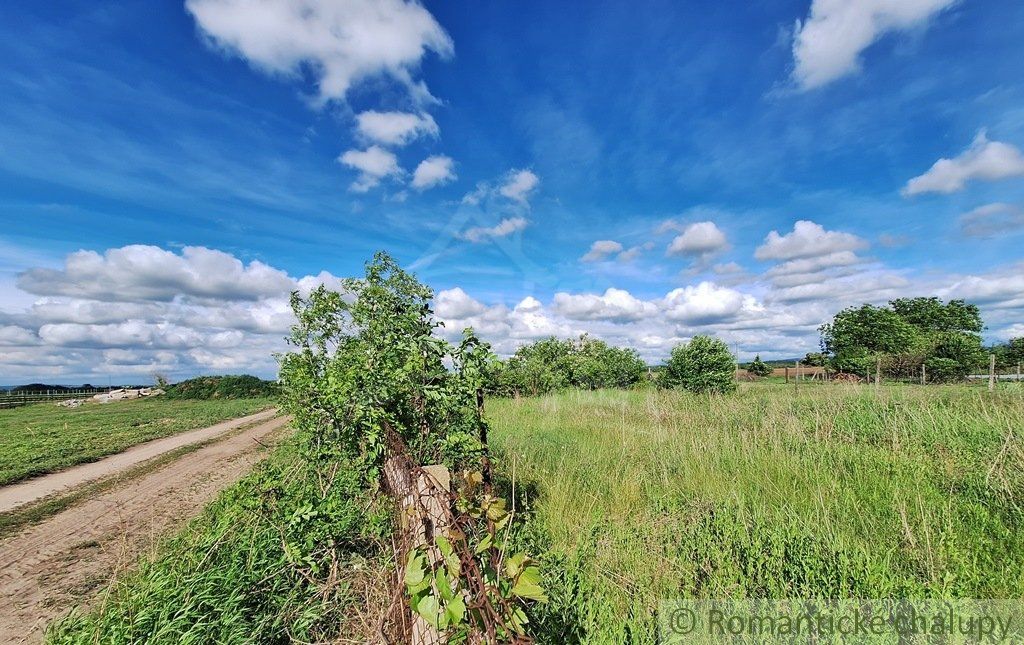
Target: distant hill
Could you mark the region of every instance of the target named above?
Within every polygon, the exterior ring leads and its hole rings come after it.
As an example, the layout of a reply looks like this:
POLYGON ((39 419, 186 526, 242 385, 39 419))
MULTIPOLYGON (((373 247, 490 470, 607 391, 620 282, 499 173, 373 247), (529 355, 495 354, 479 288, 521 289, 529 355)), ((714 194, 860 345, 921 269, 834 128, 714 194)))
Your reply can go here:
POLYGON ((227 375, 223 376, 213 376, 199 377, 183 381, 168 387, 166 393, 167 398, 176 399, 235 399, 272 397, 277 395, 278 387, 275 382, 263 380, 255 376, 249 375, 227 375))

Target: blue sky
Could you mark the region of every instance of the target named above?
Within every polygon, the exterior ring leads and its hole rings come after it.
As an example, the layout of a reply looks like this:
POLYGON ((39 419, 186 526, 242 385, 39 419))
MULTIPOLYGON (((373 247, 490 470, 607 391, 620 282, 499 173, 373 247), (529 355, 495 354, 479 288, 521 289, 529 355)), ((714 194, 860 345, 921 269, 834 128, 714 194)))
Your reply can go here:
POLYGON ((252 371, 267 375, 289 320, 283 303, 288 290, 355 274, 376 249, 388 249, 438 291, 437 311, 451 332, 471 323, 505 353, 539 335, 588 332, 638 348, 653 362, 697 332, 720 334, 742 357, 799 355, 816 348, 816 327, 843 306, 907 295, 961 296, 984 307, 990 341, 1024 334, 1024 155, 1024 4, 1005 0, 820 0, 700 3, 405 2, 401 0, 181 0, 174 2, 5 3, 0 15, 0 380, 252 371))

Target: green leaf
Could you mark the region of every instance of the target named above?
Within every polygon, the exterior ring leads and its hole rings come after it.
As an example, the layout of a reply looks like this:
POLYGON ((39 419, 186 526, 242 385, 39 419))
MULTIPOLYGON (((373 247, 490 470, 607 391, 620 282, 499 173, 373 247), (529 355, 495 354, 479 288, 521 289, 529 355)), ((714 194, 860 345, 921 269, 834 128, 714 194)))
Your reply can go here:
POLYGON ((462 624, 465 618, 466 609, 464 602, 461 597, 456 597, 446 606, 446 612, 450 618, 452 624, 457 625, 462 624))
POLYGON ((427 595, 420 600, 415 609, 427 622, 435 628, 439 626, 439 606, 437 597, 432 595, 427 595))
POLYGON ((404 580, 407 586, 412 587, 422 583, 425 577, 424 558, 414 551, 410 553, 405 572, 404 580))
POLYGON ((451 601, 455 596, 455 594, 451 584, 449 581, 444 569, 440 569, 435 576, 435 580, 439 595, 444 601, 451 601))
POLYGON ((488 534, 478 543, 474 550, 475 554, 479 554, 487 549, 491 546, 493 539, 491 534, 488 534))
POLYGON ((436 535, 435 541, 443 556, 446 558, 453 553, 453 549, 451 544, 448 539, 441 535, 436 535))
POLYGON ((527 559, 527 555, 521 552, 507 558, 504 564, 507 575, 512 578, 516 578, 519 574, 523 566, 527 559))
POLYGON ((547 602, 547 598, 546 594, 540 585, 541 577, 539 568, 532 566, 524 569, 510 592, 517 596, 539 602, 547 602))

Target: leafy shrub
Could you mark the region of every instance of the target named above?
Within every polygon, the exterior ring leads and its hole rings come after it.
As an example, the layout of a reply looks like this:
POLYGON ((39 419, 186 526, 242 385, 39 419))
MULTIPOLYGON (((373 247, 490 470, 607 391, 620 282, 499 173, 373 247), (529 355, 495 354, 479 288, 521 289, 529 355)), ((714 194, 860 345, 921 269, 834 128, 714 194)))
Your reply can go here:
POLYGON ((198 377, 180 382, 171 386, 167 389, 166 396, 172 399, 236 399, 273 397, 278 394, 278 387, 273 381, 266 381, 252 375, 229 375, 219 376, 198 377))
POLYGON ((926 374, 928 381, 932 382, 945 383, 961 381, 966 378, 970 371, 956 361, 949 358, 933 357, 925 360, 926 374))
MULTIPOLYGON (((883 307, 868 305, 847 308, 837 313, 832 321, 820 327, 821 347, 834 370, 862 375, 873 374, 879 361, 886 376, 897 378, 916 378, 922 365, 936 358, 952 360, 958 364, 958 372, 966 375, 985 359, 980 335, 983 325, 978 307, 957 299, 944 303, 936 297, 895 299, 883 307)), ((948 363, 941 361, 934 364, 948 374, 948 363)))
POLYGON ((619 388, 629 387, 643 380, 646 366, 635 350, 610 346, 602 340, 583 335, 576 339, 557 339, 553 337, 520 347, 508 361, 495 361, 488 370, 487 388, 490 393, 504 396, 521 395, 538 395, 569 387, 584 389, 619 388))
POLYGON ((763 377, 772 373, 773 369, 761 360, 759 355, 756 355, 754 360, 747 366, 747 372, 756 376, 763 377))
POLYGON ((666 366, 663 382, 668 387, 681 387, 694 393, 727 393, 736 390, 734 359, 728 347, 722 340, 704 335, 697 335, 688 343, 675 347, 666 366))

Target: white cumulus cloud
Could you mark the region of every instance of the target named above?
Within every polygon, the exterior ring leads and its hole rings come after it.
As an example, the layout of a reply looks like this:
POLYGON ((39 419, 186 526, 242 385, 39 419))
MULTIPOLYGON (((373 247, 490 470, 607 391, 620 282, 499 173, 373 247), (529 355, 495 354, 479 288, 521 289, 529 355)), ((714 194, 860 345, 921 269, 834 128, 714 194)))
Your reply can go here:
POLYGON ((670 244, 667 251, 668 255, 677 255, 694 257, 707 256, 724 250, 729 246, 726 236, 713 221, 704 221, 688 225, 681 234, 675 237, 670 244))
POLYGON ((454 161, 449 157, 441 155, 435 155, 424 159, 416 168, 413 174, 412 187, 418 190, 423 190, 452 181, 457 178, 454 169, 454 161))
POLYGON ((404 145, 421 136, 438 137, 439 129, 433 117, 425 113, 411 113, 394 111, 382 112, 370 110, 361 113, 356 116, 356 132, 366 140, 386 145, 404 145))
POLYGON ((959 0, 813 0, 809 15, 802 23, 798 21, 792 51, 795 59, 794 80, 803 90, 819 87, 858 70, 860 66, 860 54, 879 38, 890 32, 906 30, 922 25, 941 11, 955 4, 959 0))
POLYGON ((108 250, 103 254, 84 250, 69 254, 62 269, 33 268, 18 275, 17 284, 19 288, 30 293, 47 296, 66 296, 96 300, 125 301, 145 300, 168 301, 179 295, 235 300, 251 300, 270 295, 277 295, 292 288, 293 282, 284 272, 255 260, 247 265, 228 253, 203 247, 185 247, 179 255, 155 246, 131 245, 108 250))
POLYGON ((501 195, 518 202, 525 203, 528 201, 530 195, 540 183, 540 179, 536 174, 529 170, 514 170, 507 176, 505 181, 498 189, 501 195))
POLYGON ((378 185, 383 178, 403 173, 394 154, 379 146, 375 145, 363 150, 349 149, 338 158, 339 162, 360 172, 356 181, 351 184, 350 189, 355 192, 365 192, 378 185))
POLYGON ((931 168, 923 174, 909 180, 902 192, 905 197, 929 192, 950 193, 962 190, 969 180, 983 180, 992 181, 1017 176, 1024 176, 1024 156, 1018 148, 1008 143, 989 140, 984 130, 977 134, 971 145, 959 155, 951 159, 943 158, 935 162, 931 168))
POLYGON ((587 294, 574 295, 562 292, 554 294, 553 310, 571 320, 605 320, 615 322, 630 322, 640 320, 657 314, 658 309, 655 304, 638 299, 627 291, 620 289, 608 288, 603 295, 587 294))
POLYGON ((429 99, 430 95, 423 84, 414 80, 413 75, 428 50, 446 58, 453 53, 453 41, 426 8, 414 0, 186 0, 185 6, 195 19, 200 31, 222 50, 245 59, 255 68, 274 74, 292 76, 305 72, 316 78, 320 100, 343 99, 351 87, 365 79, 386 76, 407 87, 415 99, 429 99))
POLYGON ((853 234, 837 231, 828 231, 813 221, 801 220, 796 222, 792 232, 783 235, 773 230, 766 237, 763 243, 755 251, 755 258, 759 260, 778 260, 782 261, 823 256, 843 251, 855 251, 868 247, 867 241, 853 234))

